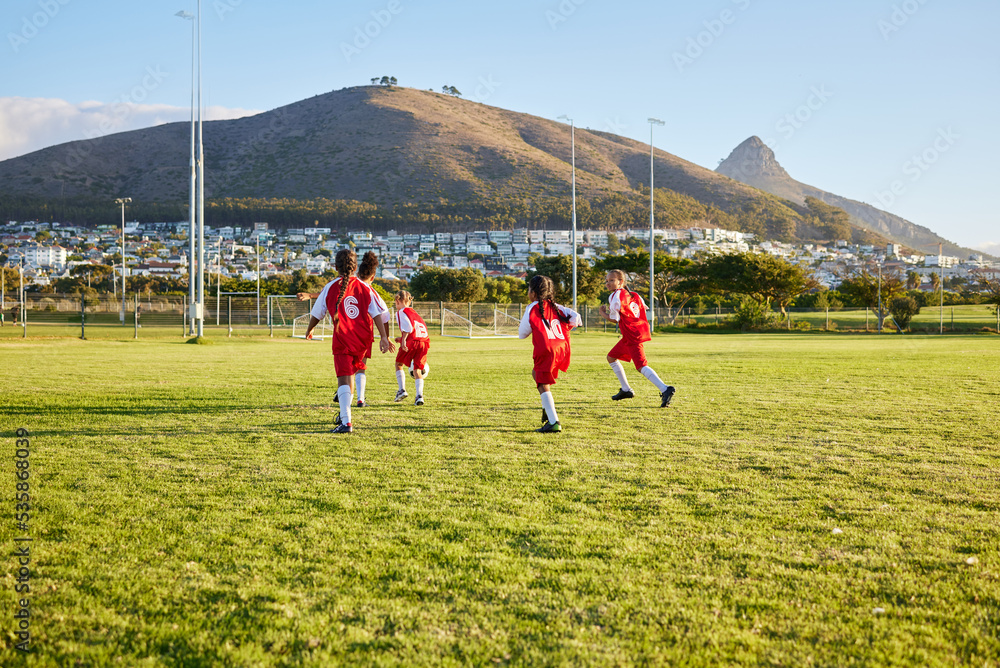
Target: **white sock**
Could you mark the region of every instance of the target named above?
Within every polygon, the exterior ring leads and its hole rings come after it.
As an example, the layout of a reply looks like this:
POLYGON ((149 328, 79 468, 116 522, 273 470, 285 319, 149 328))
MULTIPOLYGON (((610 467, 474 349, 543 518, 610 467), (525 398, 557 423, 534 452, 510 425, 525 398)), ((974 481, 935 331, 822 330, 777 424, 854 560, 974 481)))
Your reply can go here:
POLYGON ((363 402, 365 398, 366 376, 365 372, 358 371, 355 375, 356 392, 358 400, 363 402))
POLYGON ((338 394, 340 409, 340 416, 343 424, 351 424, 351 407, 352 393, 349 385, 342 385, 338 387, 337 395, 338 394))
POLYGON ((415 386, 416 396, 421 397, 423 396, 423 391, 424 381, 421 377, 420 379, 415 379, 415 386))
POLYGON ((630 391, 632 390, 626 378, 624 369, 619 360, 616 360, 609 365, 618 379, 622 390, 626 391, 630 391))
POLYGON ((558 422, 558 418, 555 407, 553 395, 552 396, 551 390, 540 394, 542 406, 546 413, 549 423, 552 424, 558 422))
POLYGON ((401 369, 396 371, 396 375, 399 389, 401 391, 405 391, 405 370, 401 369))
POLYGON ((654 370, 648 366, 644 366, 640 371, 650 382, 654 384, 661 393, 667 389, 667 384, 663 383, 654 370))

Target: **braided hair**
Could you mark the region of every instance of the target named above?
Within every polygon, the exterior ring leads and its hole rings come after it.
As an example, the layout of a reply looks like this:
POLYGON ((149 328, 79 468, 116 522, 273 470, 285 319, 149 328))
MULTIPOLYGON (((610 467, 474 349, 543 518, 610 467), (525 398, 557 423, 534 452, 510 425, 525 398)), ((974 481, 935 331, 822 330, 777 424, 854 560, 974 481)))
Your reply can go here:
POLYGON ((560 321, 565 324, 569 322, 570 318, 561 311, 555 304, 553 300, 555 290, 552 279, 543 275, 537 275, 531 278, 528 289, 535 294, 537 301, 538 314, 547 327, 549 327, 549 320, 545 316, 545 310, 543 307, 543 302, 547 302, 560 321))
POLYGON ((375 276, 378 265, 378 256, 372 251, 367 251, 363 257, 357 271, 357 275, 359 279, 366 283, 375 276))
POLYGON ((336 307, 333 311, 332 318, 335 330, 339 321, 339 308, 346 295, 351 275, 357 270, 357 257, 353 250, 343 249, 337 253, 335 260, 335 268, 340 278, 340 289, 336 307))

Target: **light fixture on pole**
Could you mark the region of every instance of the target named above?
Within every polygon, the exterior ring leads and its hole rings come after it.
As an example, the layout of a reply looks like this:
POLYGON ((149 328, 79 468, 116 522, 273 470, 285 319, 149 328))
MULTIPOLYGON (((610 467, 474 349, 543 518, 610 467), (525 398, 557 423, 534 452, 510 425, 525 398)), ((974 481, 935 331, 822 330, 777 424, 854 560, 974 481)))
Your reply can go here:
POLYGON ((654 190, 654 163, 653 130, 654 125, 664 126, 664 121, 651 117, 647 119, 650 124, 650 231, 649 252, 650 256, 649 275, 650 290, 649 293, 648 316, 651 331, 655 323, 654 308, 654 267, 655 235, 654 190))
MULTIPOLYGON (((174 15, 192 22, 192 61, 191 113, 190 152, 189 236, 189 251, 188 256, 189 278, 189 304, 195 305, 195 283, 193 274, 195 250, 196 167, 195 156, 195 93, 197 44, 196 40, 194 15, 182 10, 174 15)), ((194 318, 190 319, 189 334, 194 334, 194 318)))
POLYGON ((571 154, 572 176, 572 229, 571 233, 572 253, 572 288, 573 310, 578 312, 577 299, 577 250, 576 227, 577 220, 576 213, 575 165, 575 127, 574 120, 566 115, 561 115, 557 119, 569 121, 571 125, 571 154))
POLYGON ((122 228, 121 241, 122 271, 122 297, 120 318, 123 325, 125 324, 125 290, 126 282, 125 237, 125 203, 131 203, 131 198, 116 198, 115 203, 121 205, 121 224, 122 228))

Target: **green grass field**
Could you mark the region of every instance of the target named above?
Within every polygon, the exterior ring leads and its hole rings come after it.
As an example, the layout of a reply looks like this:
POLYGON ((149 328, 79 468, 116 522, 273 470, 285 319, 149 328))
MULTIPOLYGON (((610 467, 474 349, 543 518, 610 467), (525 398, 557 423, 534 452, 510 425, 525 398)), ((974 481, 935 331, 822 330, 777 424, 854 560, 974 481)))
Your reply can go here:
POLYGON ((1000 441, 995 430, 1000 394, 1000 342, 995 336, 665 335, 646 345, 651 364, 679 390, 670 409, 660 410, 656 390, 629 367, 636 399, 613 404, 617 384, 603 357, 616 337, 593 333, 574 337, 574 364, 553 389, 565 433, 536 435, 541 410, 530 376, 530 342, 433 338, 425 407, 390 403, 396 386, 389 356, 374 359, 367 384, 371 407, 355 411, 355 435, 332 435, 334 384, 328 344, 287 339, 215 339, 212 346, 185 345, 181 337, 132 341, 129 330, 121 340, 0 339, 7 381, 0 390, 4 445, 1 480, 4 608, 2 666, 25 662, 14 649, 15 537, 24 535, 13 522, 15 428, 31 431, 31 665, 779 665, 997 666, 1000 661, 1000 441))

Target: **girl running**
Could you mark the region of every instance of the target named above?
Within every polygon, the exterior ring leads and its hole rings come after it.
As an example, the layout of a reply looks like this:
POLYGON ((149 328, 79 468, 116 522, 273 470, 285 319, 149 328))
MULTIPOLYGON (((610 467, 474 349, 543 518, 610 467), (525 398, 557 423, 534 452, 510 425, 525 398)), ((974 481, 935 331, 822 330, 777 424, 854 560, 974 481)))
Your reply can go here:
POLYGON ((333 323, 332 348, 338 382, 337 394, 340 406, 340 413, 336 419, 334 433, 352 433, 351 408, 354 374, 365 369, 364 357, 369 352, 373 334, 373 322, 380 335, 380 349, 381 353, 392 352, 395 348, 389 339, 385 321, 381 316, 387 311, 380 306, 377 297, 369 286, 351 275, 357 270, 357 258, 353 251, 345 249, 338 252, 335 261, 335 267, 339 276, 325 286, 311 312, 310 322, 306 332, 306 338, 311 339, 312 331, 327 313, 331 314, 333 323))
POLYGON ((583 322, 577 312, 553 302, 554 292, 554 282, 547 276, 537 275, 530 279, 527 296, 531 302, 524 312, 519 328, 519 338, 523 339, 532 336, 534 365, 532 376, 539 392, 543 409, 542 426, 535 431, 543 433, 561 432, 562 428, 557 415, 550 386, 556 383, 559 371, 568 371, 571 354, 569 331, 583 322))
POLYGON ((426 326, 421 316, 411 308, 412 297, 408 291, 398 291, 394 298, 398 325, 400 330, 399 349, 395 360, 397 381, 399 388, 394 399, 398 403, 408 396, 405 387, 405 370, 412 366, 412 373, 415 379, 416 396, 414 404, 419 407, 424 404, 423 388, 429 343, 429 338, 426 326))

